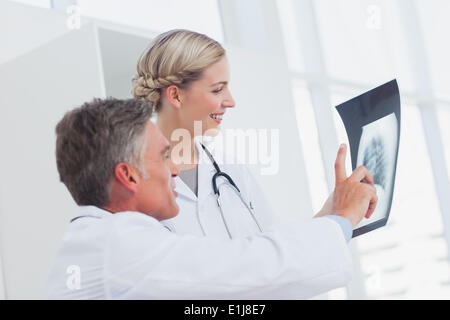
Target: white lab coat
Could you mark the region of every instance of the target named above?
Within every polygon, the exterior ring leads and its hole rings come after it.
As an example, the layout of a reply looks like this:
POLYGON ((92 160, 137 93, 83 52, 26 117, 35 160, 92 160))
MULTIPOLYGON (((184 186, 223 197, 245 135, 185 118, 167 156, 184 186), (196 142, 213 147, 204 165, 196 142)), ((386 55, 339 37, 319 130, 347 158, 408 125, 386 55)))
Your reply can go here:
MULTIPOLYGON (((198 166, 198 189, 197 196, 183 181, 180 177, 175 177, 176 189, 178 193, 177 203, 180 209, 179 213, 176 217, 160 222, 176 234, 188 234, 202 236, 211 236, 229 239, 216 199, 212 186, 212 178, 216 171, 211 161, 199 144, 199 140, 195 140, 195 146, 199 152, 200 162, 198 166)), ((263 231, 267 230, 274 224, 275 220, 273 212, 257 182, 246 165, 239 163, 237 158, 233 158, 233 163, 219 163, 224 159, 219 151, 219 157, 215 159, 218 163, 221 170, 233 179, 247 203, 252 205, 255 217, 263 231)), ((248 236, 259 233, 259 229, 248 211, 225 178, 217 178, 217 184, 221 194, 220 199, 225 219, 232 237, 248 236)), ((216 147, 210 141, 208 148, 214 157, 216 147)))
POLYGON ((351 257, 339 223, 327 218, 318 218, 277 226, 263 234, 230 240, 217 237, 200 237, 189 235, 179 235, 169 231, 157 220, 145 214, 134 212, 111 213, 92 206, 80 207, 82 217, 70 223, 49 275, 47 287, 47 297, 53 299, 276 299, 309 298, 334 288, 347 285, 352 273, 351 257))

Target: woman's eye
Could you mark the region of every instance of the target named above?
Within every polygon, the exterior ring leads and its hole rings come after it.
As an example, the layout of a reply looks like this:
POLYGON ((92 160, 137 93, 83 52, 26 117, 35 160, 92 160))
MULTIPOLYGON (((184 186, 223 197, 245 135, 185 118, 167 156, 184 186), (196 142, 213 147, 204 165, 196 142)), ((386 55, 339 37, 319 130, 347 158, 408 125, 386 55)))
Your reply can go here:
POLYGON ((223 90, 221 89, 223 88, 219 88, 219 89, 213 91, 214 93, 218 93, 223 90))

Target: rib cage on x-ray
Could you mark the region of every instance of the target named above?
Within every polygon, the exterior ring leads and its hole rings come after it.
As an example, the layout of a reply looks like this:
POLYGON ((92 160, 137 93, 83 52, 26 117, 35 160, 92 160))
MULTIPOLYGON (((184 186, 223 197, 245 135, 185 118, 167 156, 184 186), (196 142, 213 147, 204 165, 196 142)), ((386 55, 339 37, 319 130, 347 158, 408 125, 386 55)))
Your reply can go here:
POLYGON ((374 179, 374 184, 382 186, 385 190, 387 181, 386 176, 386 170, 387 162, 386 156, 385 143, 381 137, 373 137, 363 152, 363 158, 362 163, 368 170, 372 175, 374 179))
POLYGON ((370 123, 362 127, 362 131, 359 143, 357 161, 357 166, 364 165, 368 170, 374 179, 374 184, 377 191, 378 200, 376 209, 370 219, 363 219, 356 227, 361 227, 386 216, 391 194, 394 171, 395 163, 396 142, 398 131, 397 121, 394 112, 388 115, 370 123))

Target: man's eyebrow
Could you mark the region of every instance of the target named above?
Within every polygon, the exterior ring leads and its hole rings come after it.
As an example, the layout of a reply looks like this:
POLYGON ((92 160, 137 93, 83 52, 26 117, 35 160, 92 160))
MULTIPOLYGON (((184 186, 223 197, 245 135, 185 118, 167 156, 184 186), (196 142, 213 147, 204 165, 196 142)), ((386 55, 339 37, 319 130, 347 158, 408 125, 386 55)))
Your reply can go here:
POLYGON ((212 86, 214 86, 218 84, 224 84, 224 85, 228 84, 228 81, 221 81, 217 82, 211 85, 212 86))
POLYGON ((168 144, 162 151, 161 154, 164 155, 169 151, 170 147, 168 144))

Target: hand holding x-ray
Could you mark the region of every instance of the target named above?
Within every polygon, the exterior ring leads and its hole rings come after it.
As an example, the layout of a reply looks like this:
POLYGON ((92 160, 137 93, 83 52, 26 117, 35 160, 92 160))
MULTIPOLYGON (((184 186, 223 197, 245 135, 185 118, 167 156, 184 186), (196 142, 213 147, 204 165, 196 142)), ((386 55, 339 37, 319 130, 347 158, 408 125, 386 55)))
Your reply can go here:
POLYGON ((335 164, 335 189, 333 193, 332 209, 332 213, 349 219, 353 226, 357 225, 364 217, 369 218, 375 210, 378 199, 376 194, 376 190, 374 186, 374 179, 365 166, 359 166, 348 178, 345 169, 346 146, 344 143, 339 149, 335 164))
POLYGON ((396 80, 393 80, 341 104, 336 107, 343 121, 349 141, 351 153, 352 167, 354 169, 363 165, 373 177, 373 183, 378 199, 377 206, 369 218, 361 220, 354 228, 353 237, 360 235, 385 225, 388 219, 392 202, 400 135, 400 100, 398 86, 396 80))

